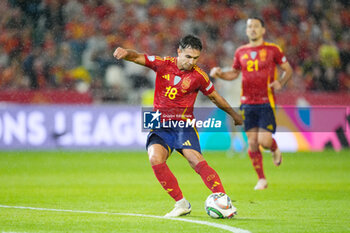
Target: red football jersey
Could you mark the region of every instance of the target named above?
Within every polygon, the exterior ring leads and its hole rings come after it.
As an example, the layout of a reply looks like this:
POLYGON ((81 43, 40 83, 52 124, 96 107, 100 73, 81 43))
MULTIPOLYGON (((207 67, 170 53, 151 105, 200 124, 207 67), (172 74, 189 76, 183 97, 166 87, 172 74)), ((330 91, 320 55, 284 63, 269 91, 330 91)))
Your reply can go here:
POLYGON ((155 90, 154 97, 154 111, 159 110, 162 114, 161 118, 167 120, 176 120, 193 119, 193 107, 199 90, 205 95, 211 94, 215 89, 207 74, 197 66, 194 66, 190 71, 184 71, 177 68, 177 58, 173 57, 167 57, 163 58, 156 56, 151 56, 145 55, 146 62, 146 66, 152 69, 156 72, 155 90))
POLYGON ((241 70, 242 74, 242 83, 241 104, 261 104, 270 102, 273 107, 275 103, 275 98, 273 89, 269 87, 269 84, 275 80, 277 75, 277 65, 287 62, 287 60, 282 51, 278 46, 272 43, 264 42, 262 45, 254 47, 247 45, 249 44, 240 47, 236 50, 232 67, 237 70, 241 70))

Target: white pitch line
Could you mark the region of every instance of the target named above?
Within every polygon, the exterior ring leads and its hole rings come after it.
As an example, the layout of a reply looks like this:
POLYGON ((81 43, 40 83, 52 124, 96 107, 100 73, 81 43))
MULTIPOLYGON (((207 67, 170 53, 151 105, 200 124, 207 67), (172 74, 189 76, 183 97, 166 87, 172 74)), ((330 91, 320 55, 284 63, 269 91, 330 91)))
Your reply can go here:
POLYGON ((48 211, 63 212, 80 213, 97 214, 118 215, 129 216, 133 216, 144 217, 161 219, 178 221, 194 223, 204 225, 221 229, 226 230, 230 232, 237 233, 251 233, 250 231, 230 226, 222 224, 215 223, 197 220, 194 220, 182 218, 167 218, 163 216, 149 215, 142 214, 124 213, 102 212, 88 211, 72 210, 60 209, 42 208, 32 207, 18 206, 14 206, 0 205, 0 208, 5 208, 22 209, 37 210, 48 211))

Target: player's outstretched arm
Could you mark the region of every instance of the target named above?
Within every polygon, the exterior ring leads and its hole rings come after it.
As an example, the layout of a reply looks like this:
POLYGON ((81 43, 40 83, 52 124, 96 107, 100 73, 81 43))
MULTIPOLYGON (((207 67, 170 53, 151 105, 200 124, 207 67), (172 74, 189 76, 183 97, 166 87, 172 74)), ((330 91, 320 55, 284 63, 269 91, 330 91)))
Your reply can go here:
POLYGON ((145 65, 145 59, 144 54, 138 53, 137 51, 129 49, 125 49, 121 47, 119 47, 114 51, 113 55, 117 60, 122 59, 136 63, 141 65, 145 65))
POLYGON ((243 124, 243 120, 242 116, 235 111, 228 103, 223 97, 214 90, 211 94, 208 95, 209 99, 217 106, 221 109, 225 111, 227 113, 233 118, 235 125, 241 125, 243 124))
POLYGON ((240 71, 235 69, 231 68, 232 69, 224 72, 223 72, 221 68, 219 67, 215 67, 211 69, 210 74, 211 77, 218 78, 225 80, 234 80, 238 78, 240 73, 240 71))

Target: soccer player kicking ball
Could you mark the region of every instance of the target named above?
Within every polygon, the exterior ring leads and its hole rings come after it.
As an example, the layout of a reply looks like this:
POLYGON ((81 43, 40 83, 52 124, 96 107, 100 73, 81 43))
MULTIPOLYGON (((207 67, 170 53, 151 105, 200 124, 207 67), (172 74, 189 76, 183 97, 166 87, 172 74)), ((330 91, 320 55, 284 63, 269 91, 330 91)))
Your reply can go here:
MULTIPOLYGON (((235 125, 241 125, 243 122, 242 117, 231 108, 224 98, 217 93, 212 83, 205 72, 196 65, 202 49, 202 44, 199 38, 192 35, 188 35, 180 40, 177 52, 178 57, 167 57, 163 58, 156 56, 149 56, 132 50, 119 47, 115 50, 113 56, 118 59, 122 59, 136 63, 153 69, 156 73, 154 101, 154 111, 160 111, 165 120, 173 120, 178 121, 182 120, 182 116, 193 119, 193 107, 199 90, 220 108, 227 112, 233 118, 235 125)), ((174 209, 165 215, 167 217, 175 217, 189 214, 191 211, 191 205, 184 197, 175 177, 167 165, 166 162, 172 151, 175 149, 187 159, 190 165, 201 177, 207 187, 213 192, 225 192, 224 188, 218 175, 208 164, 201 153, 198 136, 195 128, 189 127, 181 128, 179 125, 174 127, 155 129, 150 132, 147 139, 146 146, 150 162, 155 175, 159 182, 169 195, 176 201, 174 209)))
POLYGON ((282 156, 275 140, 271 135, 276 132, 275 109, 275 101, 274 90, 280 90, 285 83, 289 80, 292 74, 292 69, 281 49, 275 44, 265 42, 263 38, 265 31, 264 22, 259 18, 255 17, 247 19, 247 24, 246 33, 249 39, 249 43, 238 48, 235 52, 232 69, 224 72, 218 67, 214 67, 209 74, 213 77, 228 80, 233 80, 239 77, 240 72, 242 72, 242 84, 241 107, 244 123, 245 130, 248 138, 248 153, 259 179, 254 190, 261 190, 267 188, 267 182, 264 173, 262 159, 262 155, 259 149, 259 145, 266 149, 271 149, 273 156, 273 161, 276 166, 280 165, 282 161, 282 156), (280 80, 276 80, 276 64, 284 71, 280 80))

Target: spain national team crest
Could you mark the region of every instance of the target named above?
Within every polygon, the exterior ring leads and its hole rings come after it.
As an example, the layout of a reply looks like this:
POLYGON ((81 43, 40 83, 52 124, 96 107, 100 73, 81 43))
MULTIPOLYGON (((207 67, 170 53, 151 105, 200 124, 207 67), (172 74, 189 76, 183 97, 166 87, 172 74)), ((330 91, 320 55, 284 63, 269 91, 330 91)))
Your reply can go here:
POLYGON ((181 87, 184 89, 188 89, 190 87, 191 79, 189 77, 185 77, 182 82, 181 87))
POLYGON ((261 61, 265 61, 266 59, 267 53, 265 49, 263 49, 259 51, 259 57, 261 61))

